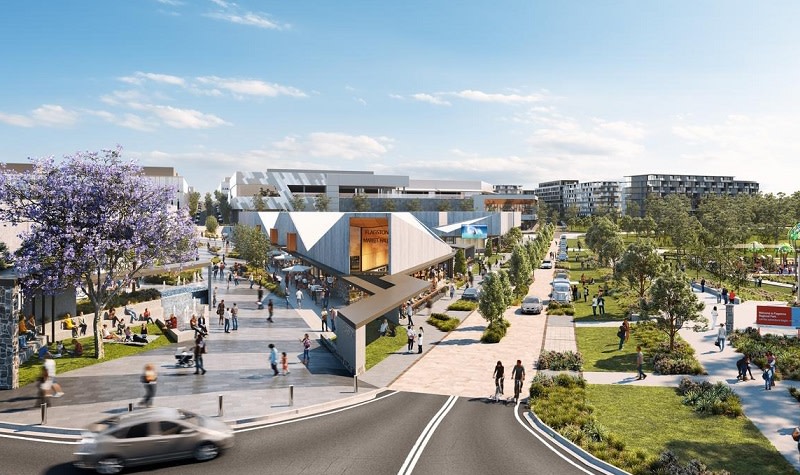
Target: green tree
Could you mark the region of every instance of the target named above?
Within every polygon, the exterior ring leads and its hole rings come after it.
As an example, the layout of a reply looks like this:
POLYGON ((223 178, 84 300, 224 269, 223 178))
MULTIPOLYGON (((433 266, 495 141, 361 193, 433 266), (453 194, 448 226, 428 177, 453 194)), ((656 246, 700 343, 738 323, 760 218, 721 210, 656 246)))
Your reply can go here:
POLYGON ((366 212, 370 210, 370 205, 366 194, 359 193, 354 195, 352 199, 353 203, 353 207, 356 212, 366 212))
POLYGON ((777 244, 781 238, 785 235, 786 228, 792 224, 791 209, 788 198, 782 193, 776 195, 770 194, 764 195, 758 195, 750 197, 753 210, 755 227, 759 237, 768 243, 772 243, 777 244))
POLYGON ((269 244, 267 237, 258 226, 238 225, 233 227, 231 239, 235 247, 241 258, 248 263, 262 269, 266 263, 268 258, 269 244))
POLYGON ((565 221, 570 228, 574 228, 578 223, 579 214, 579 210, 577 206, 573 204, 566 208, 565 213, 565 221))
POLYGON ((504 270, 499 270, 496 274, 500 283, 502 294, 504 298, 505 306, 507 308, 512 304, 513 298, 512 292, 513 291, 508 272, 504 270))
POLYGON ((493 243, 491 239, 488 239, 486 244, 485 251, 485 253, 484 251, 486 257, 490 257, 493 255, 494 251, 493 247, 493 243))
POLYGON ((253 196, 253 209, 256 211, 264 211, 268 208, 267 207, 262 194, 260 193, 255 193, 253 196))
POLYGON ((422 207, 421 205, 421 201, 420 200, 415 198, 415 199, 408 200, 406 203, 406 210, 410 212, 420 211, 422 207))
POLYGON ((649 290, 650 300, 649 308, 654 311, 654 319, 657 327, 669 335, 670 345, 670 351, 674 350, 675 337, 678 331, 686 322, 702 320, 703 318, 700 313, 704 307, 703 303, 699 302, 696 296, 688 284, 684 273, 668 273, 657 278, 649 290))
POLYGON ((219 191, 215 191, 214 194, 216 202, 219 207, 220 214, 224 223, 230 223, 231 213, 231 207, 229 203, 227 195, 224 194, 219 191))
POLYGON ((315 196, 314 206, 317 211, 322 212, 327 212, 329 208, 330 202, 330 198, 324 193, 320 193, 315 196))
POLYGON ((199 208, 200 193, 196 191, 190 191, 187 195, 187 200, 189 208, 189 212, 190 216, 195 216, 199 208))
POLYGON ((519 296, 523 296, 527 294, 531 278, 532 270, 527 253, 522 245, 517 245, 513 251, 509 263, 509 279, 511 284, 514 288, 514 293, 519 296))
POLYGON ((451 206, 449 200, 439 200, 437 207, 438 211, 442 212, 451 210, 451 206))
POLYGON ((465 255, 463 249, 457 249, 455 256, 454 271, 458 274, 465 275, 467 272, 467 265, 465 255))
POLYGON ((621 278, 627 280, 630 288, 636 292, 640 302, 644 299, 647 291, 650 287, 655 279, 665 270, 665 265, 662 257, 658 255, 655 245, 649 240, 640 240, 630 244, 624 252, 616 268, 617 275, 621 278))
POLYGON ((738 255, 734 256, 735 252, 733 245, 744 242, 749 235, 752 221, 749 208, 743 202, 744 197, 738 199, 727 196, 708 196, 700 204, 697 211, 698 217, 703 230, 700 238, 709 250, 711 257, 716 263, 712 271, 722 279, 731 278, 734 273, 734 266, 739 262, 738 255))
POLYGON ((5 270, 13 265, 13 259, 8 247, 5 242, 0 242, 0 270, 5 270))
POLYGON ((474 211, 474 200, 471 198, 465 198, 460 202, 459 207, 461 211, 474 211))
POLYGON ((214 216, 215 214, 214 205, 214 201, 212 196, 210 192, 207 192, 204 197, 204 203, 205 211, 207 216, 214 216))
POLYGON ((622 254, 624 250, 624 245, 619 233, 619 228, 607 217, 600 217, 594 221, 587 231, 586 236, 586 245, 598 256, 598 260, 604 264, 611 262, 615 269, 616 261, 622 254))
POLYGON ((479 299, 478 309, 480 313, 487 322, 489 326, 493 326, 498 320, 502 319, 504 313, 507 307, 505 292, 499 274, 488 274, 482 283, 482 290, 479 299))
POLYGON ((290 203, 293 211, 305 211, 306 207, 306 201, 304 197, 298 194, 293 195, 290 203))
POLYGON ((630 232, 635 231, 634 223, 634 219, 629 215, 623 215, 619 221, 619 225, 622 231, 626 232, 630 232))
POLYGON ((383 211, 390 212, 394 212, 396 209, 396 201, 390 198, 385 198, 387 199, 382 200, 382 205, 383 211))
POLYGON ((219 226, 219 224, 217 220, 213 215, 210 215, 206 217, 205 225, 206 229, 206 231, 214 236, 219 226))
POLYGON ((520 228, 516 227, 512 227, 503 237, 503 244, 506 249, 512 249, 518 245, 522 242, 523 235, 520 228))

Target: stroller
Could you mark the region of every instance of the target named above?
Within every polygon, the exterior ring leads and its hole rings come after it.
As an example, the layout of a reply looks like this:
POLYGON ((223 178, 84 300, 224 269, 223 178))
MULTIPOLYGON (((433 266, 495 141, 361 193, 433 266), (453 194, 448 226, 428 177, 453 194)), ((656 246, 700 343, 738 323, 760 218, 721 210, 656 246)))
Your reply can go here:
POLYGON ((176 351, 175 355, 176 363, 176 368, 190 368, 194 366, 193 353, 185 347, 179 347, 176 351))

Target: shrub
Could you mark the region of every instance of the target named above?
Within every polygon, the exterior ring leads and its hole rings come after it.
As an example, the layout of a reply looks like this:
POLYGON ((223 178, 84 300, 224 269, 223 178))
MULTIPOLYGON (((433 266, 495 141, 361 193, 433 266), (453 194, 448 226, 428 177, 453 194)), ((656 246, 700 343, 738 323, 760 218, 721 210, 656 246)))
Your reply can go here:
MULTIPOLYGON (((137 303, 161 299, 161 293, 156 289, 149 288, 151 289, 144 289, 129 293, 120 294, 111 299, 106 308, 114 308, 137 303)), ((87 297, 78 301, 76 306, 76 310, 79 314, 82 312, 86 314, 94 313, 95 310, 91 302, 87 297)))
POLYGON ((697 412, 716 415, 725 415, 731 417, 737 417, 743 415, 740 399, 733 391, 730 387, 721 382, 714 384, 706 381, 699 383, 686 377, 681 380, 678 390, 683 397, 683 404, 690 406, 697 412))
POLYGON ((431 317, 427 319, 427 323, 431 324, 433 326, 442 331, 449 332, 455 329, 460 324, 460 320, 455 318, 451 318, 444 314, 434 313, 431 317))
POLYGON ((547 351, 542 351, 537 363, 537 369, 548 369, 558 371, 566 370, 577 371, 581 371, 584 362, 581 353, 569 351, 565 352, 547 351))
POLYGON ((498 343, 505 335, 508 327, 510 327, 510 322, 502 318, 492 323, 485 329, 481 338, 481 342, 486 343, 498 343))
POLYGON ((637 342, 641 344, 644 353, 650 355, 656 372, 662 374, 703 374, 703 368, 694 356, 694 349, 682 339, 676 339, 673 351, 669 350, 668 336, 651 322, 637 323, 631 327, 631 333, 637 342))
POLYGON ((190 282, 193 278, 196 270, 188 270, 178 273, 174 273, 172 272, 168 273, 156 274, 143 277, 144 283, 156 285, 160 285, 164 283, 171 286, 177 285, 178 278, 179 276, 182 282, 190 282))
POLYGON ((708 470, 705 464, 695 459, 692 460, 686 465, 681 464, 677 457, 673 452, 667 450, 662 452, 658 459, 651 463, 649 469, 650 473, 661 475, 729 475, 728 471, 712 471, 708 470))
POLYGON ((450 319, 450 318, 447 314, 439 313, 432 313, 430 317, 432 318, 430 319, 434 319, 442 321, 446 321, 450 319))
POLYGON ((795 398, 799 403, 800 401, 800 390, 794 387, 789 387, 789 389, 788 389, 791 396, 795 398))
POLYGON ((739 330, 732 333, 730 337, 731 345, 735 347, 738 351, 751 357, 754 364, 763 369, 766 365, 766 353, 770 350, 776 357, 776 380, 785 379, 800 380, 800 343, 797 338, 783 335, 759 335, 757 329, 749 328, 743 331, 739 330))
POLYGON ((451 304, 447 308, 447 310, 456 311, 472 311, 476 309, 478 305, 476 302, 464 300, 461 299, 451 304))

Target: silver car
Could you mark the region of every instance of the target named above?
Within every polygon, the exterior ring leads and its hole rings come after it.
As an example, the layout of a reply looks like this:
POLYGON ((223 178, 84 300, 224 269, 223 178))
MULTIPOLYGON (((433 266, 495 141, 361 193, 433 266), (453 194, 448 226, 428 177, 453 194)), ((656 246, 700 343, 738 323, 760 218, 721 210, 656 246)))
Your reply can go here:
POLYGON ((224 450, 231 448, 234 442, 232 429, 224 422, 178 409, 168 408, 149 408, 113 417, 91 425, 88 431, 84 432, 80 447, 75 453, 75 466, 86 469, 93 469, 102 474, 117 474, 126 467, 187 458, 193 458, 199 461, 211 460, 216 457, 224 450))
POLYGON ((521 307, 521 312, 526 314, 530 313, 531 314, 537 315, 541 313, 543 309, 542 301, 537 297, 526 297, 523 301, 521 307))

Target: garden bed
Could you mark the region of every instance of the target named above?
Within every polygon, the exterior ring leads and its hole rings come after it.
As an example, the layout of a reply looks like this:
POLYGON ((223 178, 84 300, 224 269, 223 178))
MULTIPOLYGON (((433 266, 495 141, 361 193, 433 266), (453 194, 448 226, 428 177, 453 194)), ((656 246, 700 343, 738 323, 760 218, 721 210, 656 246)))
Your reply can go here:
POLYGON ((738 351, 749 356, 754 364, 763 369, 766 367, 766 352, 771 351, 776 357, 776 371, 775 376, 776 380, 784 379, 795 380, 800 380, 800 341, 795 337, 779 335, 759 335, 756 329, 749 328, 745 330, 737 330, 730 335, 731 345, 738 351))
POLYGON ((445 332, 449 332, 457 328, 460 323, 459 319, 448 316, 450 315, 439 313, 432 313, 432 315, 427 319, 427 323, 435 327, 440 330, 445 332))

